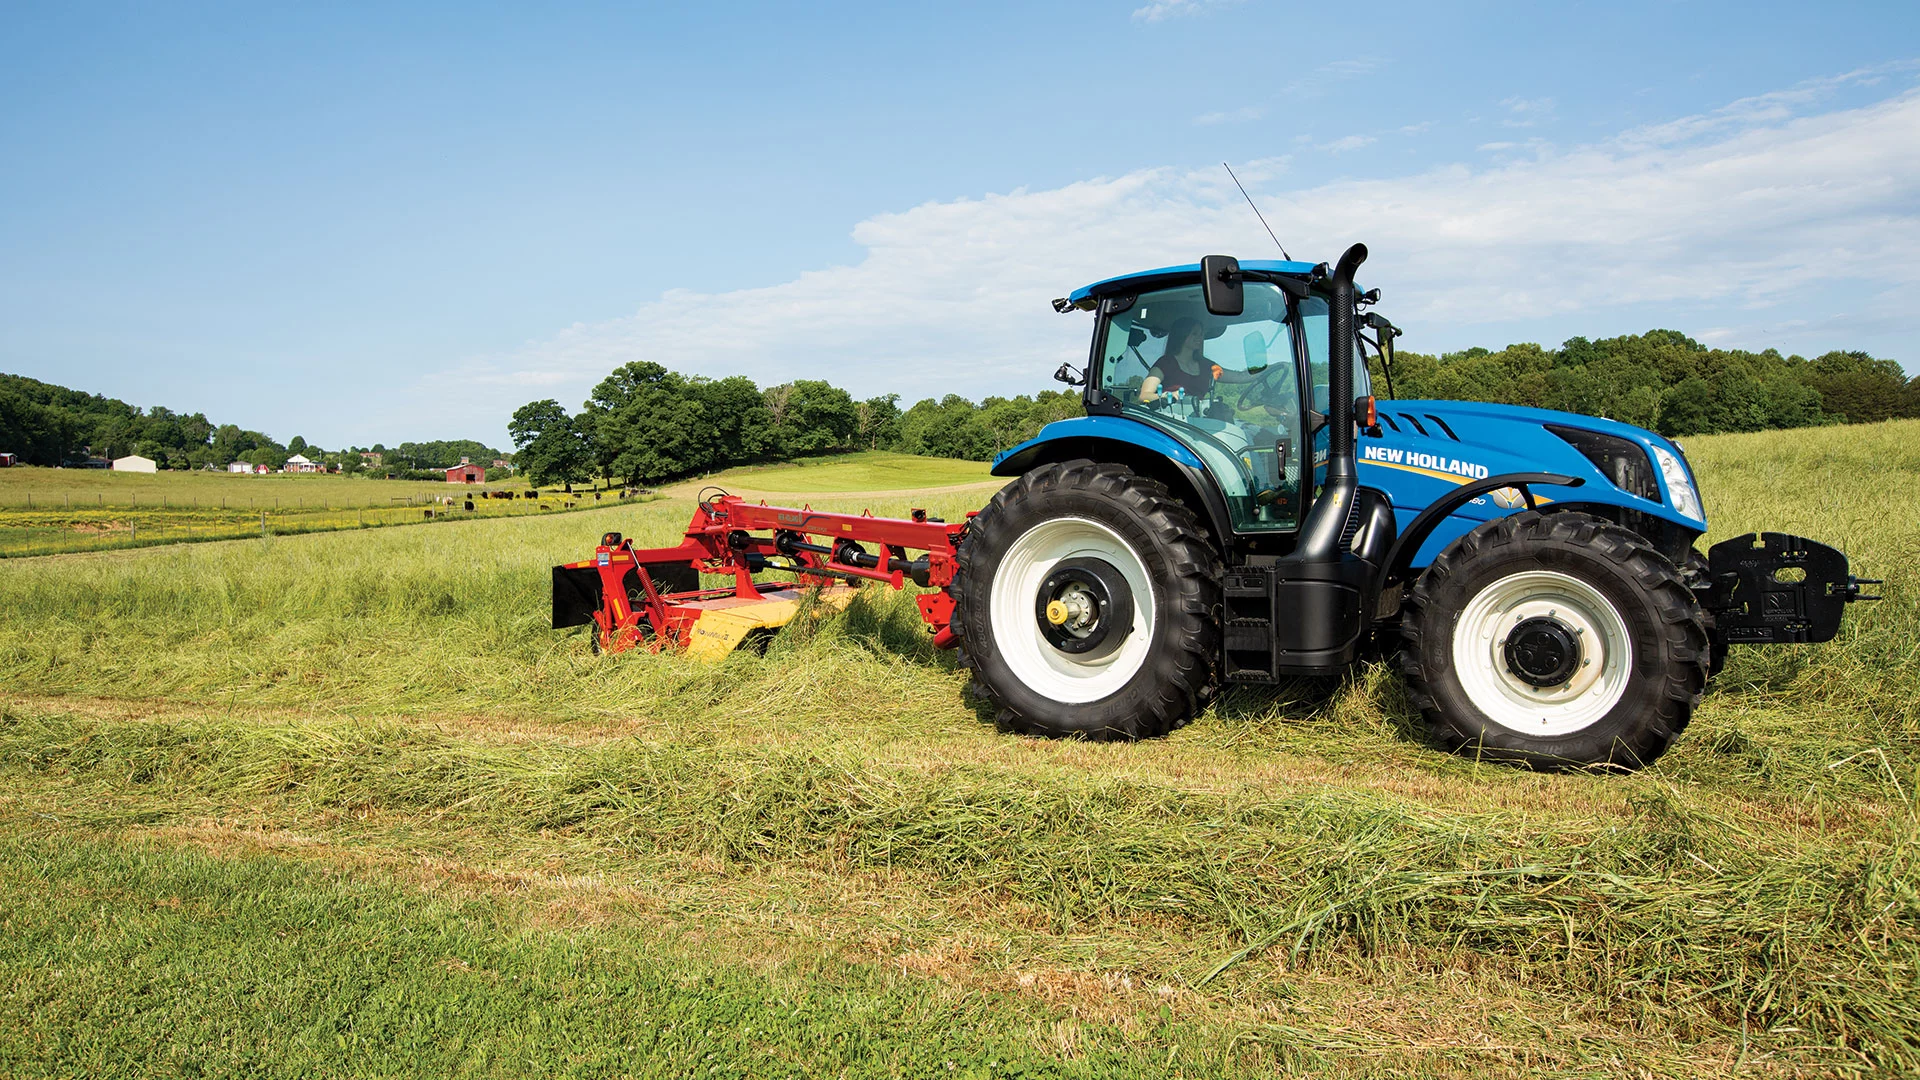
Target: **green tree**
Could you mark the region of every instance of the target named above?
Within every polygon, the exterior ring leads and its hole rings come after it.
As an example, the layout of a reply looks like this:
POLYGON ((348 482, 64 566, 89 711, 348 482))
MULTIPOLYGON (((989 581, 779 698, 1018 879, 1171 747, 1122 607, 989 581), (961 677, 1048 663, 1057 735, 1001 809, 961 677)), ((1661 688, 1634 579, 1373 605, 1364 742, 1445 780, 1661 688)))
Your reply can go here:
POLYGON ((1835 350, 1806 363, 1803 380, 1817 392, 1823 413, 1852 422, 1870 422, 1915 415, 1909 404, 1908 381, 1898 362, 1874 358, 1865 352, 1835 350))
POLYGON ((713 437, 701 391, 681 376, 653 362, 637 361, 619 367, 597 385, 585 407, 596 459, 608 473, 635 484, 654 483, 704 468, 711 459, 713 437))
POLYGON ((554 399, 530 402, 516 410, 509 423, 508 430, 516 448, 518 458, 532 483, 537 486, 555 483, 571 484, 585 480, 590 472, 590 459, 587 448, 573 420, 554 399))
POLYGON ((855 437, 870 449, 876 449, 883 445, 891 445, 898 436, 898 426, 901 413, 897 403, 899 398, 898 394, 887 394, 856 403, 855 422, 855 437))
POLYGON ((805 456, 849 446, 858 425, 855 403, 846 391, 817 380, 796 380, 792 383, 769 388, 763 395, 773 424, 774 448, 782 457, 805 456))

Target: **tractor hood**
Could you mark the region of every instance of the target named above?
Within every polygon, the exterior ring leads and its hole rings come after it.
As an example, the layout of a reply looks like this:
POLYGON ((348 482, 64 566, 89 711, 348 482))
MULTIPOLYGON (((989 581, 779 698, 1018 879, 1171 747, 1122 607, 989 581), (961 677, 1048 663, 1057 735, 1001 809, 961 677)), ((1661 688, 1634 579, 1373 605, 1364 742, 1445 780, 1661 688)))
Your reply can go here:
MULTIPOLYGON (((1694 478, 1677 443, 1644 429, 1606 419, 1542 409, 1462 401, 1398 400, 1378 402, 1379 434, 1362 434, 1356 449, 1363 484, 1386 492, 1399 515, 1417 511, 1454 486, 1507 472, 1546 471, 1581 477, 1587 482, 1581 488, 1540 488, 1541 501, 1618 507, 1658 518, 1695 535, 1705 531, 1706 523, 1694 478)), ((1484 521, 1512 511, 1519 504, 1505 492, 1495 492, 1469 503, 1456 516, 1484 521)))

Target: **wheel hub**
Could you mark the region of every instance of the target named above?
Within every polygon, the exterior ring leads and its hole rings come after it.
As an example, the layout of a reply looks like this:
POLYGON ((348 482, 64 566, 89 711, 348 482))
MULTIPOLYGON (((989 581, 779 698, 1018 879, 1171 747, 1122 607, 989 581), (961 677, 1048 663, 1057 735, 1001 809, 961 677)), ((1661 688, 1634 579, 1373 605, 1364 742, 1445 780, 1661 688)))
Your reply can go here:
POLYGON ((1043 639, 1054 648, 1084 661, 1107 655, 1118 648, 1132 630, 1133 596, 1125 578, 1115 566, 1099 558, 1084 557, 1064 560, 1046 572, 1035 597, 1035 619, 1043 639))
POLYGON ((1570 679, 1579 666, 1582 652, 1578 634, 1556 618, 1545 616, 1526 618, 1513 628, 1503 644, 1504 657, 1508 671, 1527 684, 1537 687, 1559 686, 1570 679))

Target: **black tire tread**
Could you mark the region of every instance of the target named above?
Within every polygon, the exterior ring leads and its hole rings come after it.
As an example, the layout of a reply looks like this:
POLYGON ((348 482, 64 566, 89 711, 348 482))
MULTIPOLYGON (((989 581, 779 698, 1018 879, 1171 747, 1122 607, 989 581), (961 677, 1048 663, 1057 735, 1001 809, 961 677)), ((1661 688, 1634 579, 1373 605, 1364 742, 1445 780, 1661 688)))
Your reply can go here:
POLYGON ((1635 769, 1654 762, 1686 727, 1709 677, 1710 646, 1706 615, 1682 579, 1682 572, 1645 539, 1609 521, 1579 512, 1542 513, 1527 511, 1490 521, 1467 534, 1435 558, 1416 583, 1403 615, 1400 663, 1411 704, 1421 712, 1433 737, 1452 752, 1549 770, 1589 768, 1635 769), (1624 569, 1634 586, 1652 602, 1669 661, 1651 698, 1650 714, 1606 743, 1576 757, 1542 755, 1532 741, 1444 707, 1438 681, 1450 673, 1428 670, 1420 646, 1431 627, 1446 626, 1447 585, 1457 576, 1495 560, 1522 559, 1547 547, 1569 546, 1600 556, 1624 569))
POLYGON ((1173 497, 1164 484, 1115 464, 1079 459, 1037 467, 1001 489, 969 524, 967 539, 960 547, 953 594, 956 604, 951 625, 967 646, 962 658, 973 673, 972 690, 997 705, 996 724, 1002 731, 1042 737, 1079 737, 1094 740, 1132 740, 1162 736, 1190 722, 1218 694, 1222 561, 1193 512, 1173 497), (987 621, 990 581, 980 566, 992 553, 1004 552, 1017 537, 1015 507, 1051 505, 1066 492, 1095 494, 1133 517, 1163 547, 1171 573, 1157 591, 1157 618, 1175 622, 1174 631, 1147 655, 1143 672, 1154 689, 1125 711, 1092 708, 1111 700, 1050 710, 1018 708, 1008 703, 1022 695, 1013 674, 991 660, 994 647, 987 621))

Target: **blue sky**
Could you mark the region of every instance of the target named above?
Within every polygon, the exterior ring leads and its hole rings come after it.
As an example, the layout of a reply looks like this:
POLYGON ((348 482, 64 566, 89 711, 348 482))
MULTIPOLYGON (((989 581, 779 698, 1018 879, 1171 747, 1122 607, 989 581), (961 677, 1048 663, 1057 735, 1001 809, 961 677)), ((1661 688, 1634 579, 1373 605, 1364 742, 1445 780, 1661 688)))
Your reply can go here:
POLYGON ((1320 260, 1361 239, 1407 348, 1433 350, 1677 328, 1716 344, 1803 352, 1859 347, 1915 365, 1920 245, 1920 5, 1697 3, 1311 5, 1123 0, 1119 4, 570 6, 557 13, 520 5, 6 5, 0 29, 0 369, 336 445, 469 436, 504 445, 507 413, 548 395, 572 407, 615 364, 645 358, 697 374, 826 378, 863 394, 1018 393, 1045 388, 1057 362, 1083 353, 1086 316, 1054 317, 1045 302, 1092 277, 1224 251, 1262 257, 1272 247, 1217 165, 1231 160, 1295 256, 1320 260))

